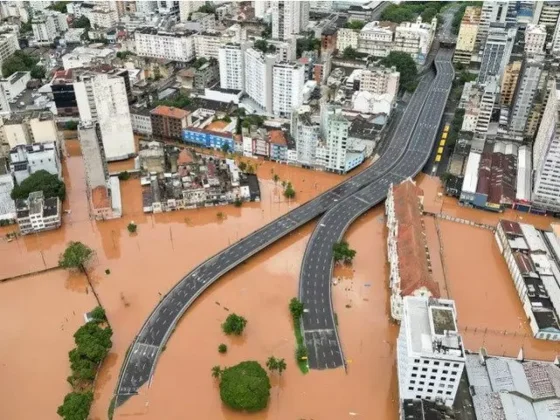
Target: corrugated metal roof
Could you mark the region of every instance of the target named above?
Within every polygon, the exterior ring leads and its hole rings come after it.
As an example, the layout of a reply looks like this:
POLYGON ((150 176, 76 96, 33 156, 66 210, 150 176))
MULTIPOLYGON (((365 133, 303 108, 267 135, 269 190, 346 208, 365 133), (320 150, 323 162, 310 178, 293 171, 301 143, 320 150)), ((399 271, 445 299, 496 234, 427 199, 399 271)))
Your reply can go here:
POLYGON ((462 190, 471 193, 475 193, 477 188, 478 180, 478 171, 479 165, 481 158, 481 154, 476 152, 470 152, 469 155, 466 167, 462 190))

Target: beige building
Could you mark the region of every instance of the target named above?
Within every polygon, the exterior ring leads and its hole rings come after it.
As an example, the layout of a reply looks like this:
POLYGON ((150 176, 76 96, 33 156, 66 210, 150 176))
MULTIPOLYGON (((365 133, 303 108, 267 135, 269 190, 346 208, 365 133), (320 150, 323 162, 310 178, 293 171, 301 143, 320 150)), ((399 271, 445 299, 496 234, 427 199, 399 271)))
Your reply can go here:
POLYGON ((481 7, 469 6, 465 10, 459 31, 454 58, 454 62, 466 64, 469 64, 472 55, 474 51, 478 31, 480 22, 481 12, 481 7))
POLYGON ((0 119, 0 139, 11 148, 21 145, 27 145, 37 143, 58 142, 59 138, 53 114, 46 111, 31 111, 33 112, 14 113, 8 118, 0 119))
POLYGON ((399 87, 400 73, 396 71, 395 67, 388 68, 380 65, 379 67, 363 70, 360 77, 360 91, 367 91, 371 93, 380 95, 385 94, 389 94, 396 98, 399 87))
POLYGON ((510 106, 512 102, 517 84, 518 79, 521 69, 522 61, 514 61, 506 65, 503 77, 501 88, 501 104, 503 105, 510 106))
POLYGON ((339 52, 341 52, 348 47, 358 50, 358 40, 360 32, 358 30, 347 28, 340 28, 337 32, 337 48, 339 52))

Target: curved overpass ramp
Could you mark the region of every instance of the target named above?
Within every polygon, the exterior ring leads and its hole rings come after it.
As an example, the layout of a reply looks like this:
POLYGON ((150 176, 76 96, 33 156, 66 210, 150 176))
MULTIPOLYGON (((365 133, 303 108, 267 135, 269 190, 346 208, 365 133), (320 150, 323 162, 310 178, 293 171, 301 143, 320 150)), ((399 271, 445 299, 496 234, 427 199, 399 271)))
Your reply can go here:
POLYGON ((308 360, 310 368, 319 369, 334 368, 344 366, 344 358, 337 331, 332 307, 331 286, 333 265, 332 252, 333 245, 340 240, 351 223, 358 217, 385 199, 389 186, 400 182, 419 173, 428 160, 436 138, 455 72, 451 63, 452 50, 440 50, 435 60, 437 75, 430 87, 426 102, 411 138, 403 145, 404 140, 400 137, 391 147, 404 147, 403 154, 391 163, 386 173, 377 180, 337 204, 326 212, 317 225, 307 245, 300 274, 300 282, 299 297, 307 310, 302 319, 304 339, 308 352, 308 360))
MULTIPOLYGON (((129 397, 136 394, 141 386, 151 379, 160 352, 172 333, 179 319, 202 292, 222 276, 266 247, 325 212, 339 201, 343 200, 378 179, 385 174, 390 163, 396 159, 396 155, 389 155, 387 151, 375 164, 360 173, 266 225, 210 258, 198 266, 179 281, 160 301, 143 325, 130 347, 121 370, 116 391, 116 406, 123 404, 129 397)), ((400 125, 412 130, 424 105, 434 74, 431 72, 423 77, 419 94, 414 95, 406 110, 400 125)))

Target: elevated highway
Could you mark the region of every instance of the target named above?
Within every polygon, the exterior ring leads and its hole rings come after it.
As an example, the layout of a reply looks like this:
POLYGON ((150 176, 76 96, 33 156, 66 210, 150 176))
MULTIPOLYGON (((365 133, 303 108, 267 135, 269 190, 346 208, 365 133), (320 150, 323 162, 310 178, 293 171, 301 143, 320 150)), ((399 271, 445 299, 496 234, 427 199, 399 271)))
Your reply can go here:
MULTIPOLYGON (((391 169, 401 154, 403 141, 408 141, 430 93, 430 89, 436 77, 434 72, 428 72, 423 77, 407 108, 394 138, 401 146, 389 148, 375 164, 315 198, 305 203, 254 232, 200 264, 178 282, 160 301, 143 325, 130 347, 121 370, 116 391, 116 407, 138 392, 139 388, 149 381, 153 374, 159 354, 172 333, 176 324, 185 312, 204 290, 225 274, 260 251, 286 235, 324 213, 339 202, 348 198, 370 184, 375 183, 391 169)), ((384 187, 392 178, 384 177, 381 182, 384 187)), ((361 195, 351 199, 360 201, 361 195)))
POLYGON ((341 240, 349 225, 362 214, 383 201, 386 197, 389 186, 400 182, 419 173, 428 160, 436 138, 454 76, 454 70, 451 62, 453 50, 439 50, 435 60, 437 75, 430 85, 425 104, 417 121, 413 128, 397 131, 386 153, 390 156, 399 156, 391 161, 385 161, 388 170, 375 181, 340 202, 325 213, 319 221, 307 245, 300 274, 299 298, 304 304, 306 311, 302 318, 304 340, 308 351, 308 360, 310 368, 318 369, 335 368, 344 365, 344 358, 334 319, 332 304, 331 287, 333 266, 332 249, 335 243, 341 240), (411 129, 413 134, 408 134, 411 129))

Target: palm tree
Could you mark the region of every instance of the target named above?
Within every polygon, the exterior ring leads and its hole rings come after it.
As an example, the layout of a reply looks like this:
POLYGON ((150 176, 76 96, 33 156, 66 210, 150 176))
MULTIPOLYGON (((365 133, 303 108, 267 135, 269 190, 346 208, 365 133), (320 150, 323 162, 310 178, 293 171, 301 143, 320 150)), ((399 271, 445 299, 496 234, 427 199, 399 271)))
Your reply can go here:
POLYGON ((287 365, 284 359, 277 359, 276 361, 277 365, 276 369, 277 369, 280 376, 281 376, 283 371, 286 370, 287 365))
POLYGON ((267 361, 266 364, 266 365, 271 372, 278 369, 278 361, 274 356, 270 356, 267 361))
POLYGON ((212 377, 217 379, 220 378, 222 371, 220 367, 221 366, 215 365, 217 366, 213 366, 211 372, 212 370, 212 377))

